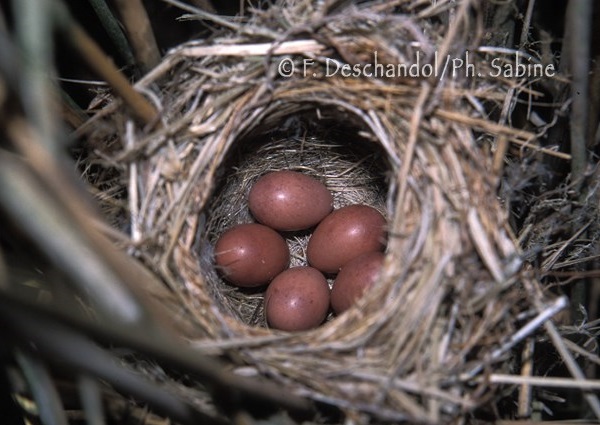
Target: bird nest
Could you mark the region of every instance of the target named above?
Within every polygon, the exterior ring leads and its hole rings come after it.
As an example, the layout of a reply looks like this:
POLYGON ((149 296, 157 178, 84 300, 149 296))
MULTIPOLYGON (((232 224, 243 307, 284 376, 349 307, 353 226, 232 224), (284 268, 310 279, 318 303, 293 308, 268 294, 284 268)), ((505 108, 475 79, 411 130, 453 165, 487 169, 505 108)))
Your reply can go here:
MULTIPOLYGON (((185 336, 199 352, 227 356, 236 371, 273 380, 293 393, 337 407, 356 420, 406 420, 430 423, 446 422, 486 404, 497 395, 496 387, 486 377, 489 371, 510 371, 513 349, 561 307, 545 297, 519 262, 519 250, 507 227, 507 214, 496 195, 498 181, 487 147, 500 141, 536 149, 532 134, 497 124, 489 117, 501 109, 508 90, 517 88, 513 80, 493 77, 489 52, 479 50, 475 21, 466 1, 456 6, 416 1, 365 4, 324 12, 312 2, 281 2, 266 11, 255 11, 248 23, 217 22, 227 28, 208 41, 186 43, 168 53, 161 64, 135 85, 161 112, 155 125, 140 127, 124 107, 109 97, 96 118, 96 137, 106 147, 98 156, 118 173, 102 197, 113 222, 129 233, 128 251, 151 268, 175 296, 163 302, 176 304, 173 320, 186 323, 185 336), (242 290, 225 283, 214 266, 212 248, 217 237, 232 224, 253 221, 245 202, 252 183, 264 172, 281 169, 300 170, 323 181, 333 194, 336 206, 362 202, 378 208, 388 219, 388 241, 383 269, 376 286, 350 310, 311 331, 288 333, 264 327, 261 290, 242 290), (479 75, 448 74, 446 58, 464 58, 468 50, 479 75), (362 71, 375 60, 389 70, 384 76, 330 74, 345 63, 362 71), (418 76, 397 65, 418 65, 418 76)), ((305 264, 306 233, 285 235, 292 252, 292 264, 305 264)))

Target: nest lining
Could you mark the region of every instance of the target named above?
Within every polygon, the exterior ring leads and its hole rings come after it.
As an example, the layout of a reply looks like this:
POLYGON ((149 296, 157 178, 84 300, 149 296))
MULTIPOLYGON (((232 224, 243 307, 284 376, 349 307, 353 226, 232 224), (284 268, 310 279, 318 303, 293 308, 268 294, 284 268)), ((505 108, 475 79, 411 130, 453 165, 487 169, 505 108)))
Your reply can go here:
MULTIPOLYGON (((128 164, 126 177, 131 225, 131 246, 179 296, 184 320, 194 322, 195 332, 188 336, 200 351, 230 355, 261 374, 288 386, 294 392, 375 418, 439 423, 476 408, 494 393, 494 387, 474 384, 484 368, 509 369, 510 338, 536 309, 518 281, 530 281, 514 264, 519 252, 506 231, 506 214, 495 194, 496 179, 490 175, 491 161, 475 142, 474 131, 487 131, 520 143, 528 134, 504 129, 480 116, 480 102, 500 102, 507 88, 502 82, 482 80, 474 90, 470 81, 434 82, 425 80, 316 78, 295 75, 288 79, 277 78, 273 72, 282 56, 190 56, 183 47, 165 58, 164 62, 137 85, 160 106, 162 126, 153 130, 136 129, 123 110, 107 108, 103 115, 120 129, 124 148, 111 157, 115 162, 128 164), (352 309, 316 330, 292 334, 252 326, 260 322, 260 295, 228 289, 213 268, 211 242, 226 225, 250 219, 244 205, 249 184, 262 172, 285 163, 286 168, 301 169, 333 185, 332 174, 343 180, 338 187, 361 187, 360 194, 334 190, 338 205, 359 199, 380 208, 388 218, 390 238, 380 283, 352 309), (350 165, 317 130, 331 124, 361 134, 338 145, 346 152, 373 143, 382 151, 387 169, 386 191, 369 183, 382 178, 357 163, 350 165), (284 124, 310 114, 317 134, 296 135, 297 127, 284 124), (247 146, 260 137, 272 141, 259 147, 253 160, 247 146), (234 171, 229 165, 233 152, 245 154, 234 171), (299 155, 309 145, 314 157, 299 155), (287 138, 272 138, 285 127, 287 138), (298 144, 291 155, 285 154, 291 143, 298 144), (275 166, 268 155, 280 157, 275 166)), ((444 28, 419 17, 385 9, 385 5, 367 5, 359 13, 353 8, 327 17, 327 22, 311 22, 306 11, 296 14, 296 7, 308 7, 306 2, 274 6, 285 18, 272 23, 259 13, 247 27, 229 40, 214 40, 214 45, 264 41, 264 31, 257 36, 252 28, 265 28, 277 35, 278 25, 286 29, 297 27, 296 16, 305 18, 326 50, 318 53, 356 61, 365 60, 364 52, 380 51, 399 61, 414 58, 412 43, 417 41, 424 51, 443 44, 444 28)), ((453 41, 458 46, 467 46, 466 34, 458 34, 453 41)), ((299 66, 304 56, 299 52, 290 56, 299 66)), ((432 8, 424 8, 420 15, 430 16, 432 8)), ((283 42, 279 34, 273 45, 283 42)))

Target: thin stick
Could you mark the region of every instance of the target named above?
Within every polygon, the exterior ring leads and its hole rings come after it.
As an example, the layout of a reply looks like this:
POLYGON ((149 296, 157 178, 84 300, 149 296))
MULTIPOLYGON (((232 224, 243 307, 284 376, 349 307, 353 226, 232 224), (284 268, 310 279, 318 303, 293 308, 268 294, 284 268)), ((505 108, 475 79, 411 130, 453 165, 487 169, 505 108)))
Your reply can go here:
MULTIPOLYGON (((496 137, 496 144, 497 148, 493 160, 493 170, 497 176, 501 176, 504 164, 504 158, 509 146, 506 135, 501 134, 496 137)), ((515 89, 511 88, 508 92, 502 108, 499 124, 505 125, 509 114, 514 108, 512 108, 515 89)))
POLYGON ((568 5, 567 16, 571 33, 569 46, 570 50, 569 59, 569 64, 573 78, 571 94, 573 98, 570 123, 571 149, 572 160, 571 164, 572 180, 580 184, 585 172, 587 161, 587 154, 586 150, 588 133, 589 77, 589 66, 591 31, 592 0, 570 0, 568 5))
POLYGON ((535 340, 531 338, 526 341, 522 354, 522 361, 523 365, 521 369, 521 376, 518 377, 527 381, 522 384, 519 392, 518 405, 518 411, 519 417, 524 418, 531 416, 532 386, 529 380, 532 378, 533 368, 533 355, 535 347, 535 340))
POLYGON ((597 355, 586 350, 575 343, 565 338, 564 342, 568 349, 577 354, 584 357, 597 365, 600 365, 600 357, 597 355))
MULTIPOLYGON (((132 161, 129 167, 129 204, 131 219, 131 237, 133 242, 137 243, 141 240, 142 232, 139 223, 139 199, 137 181, 138 183, 138 173, 137 162, 132 161)), ((127 149, 133 149, 135 145, 133 123, 129 120, 126 124, 126 130, 125 137, 127 149)))
MULTIPOLYGON (((555 347, 561 356, 567 368, 577 383, 583 387, 588 381, 580 368, 566 347, 558 331, 552 322, 548 321, 544 325, 547 332, 555 347)), ((596 418, 600 419, 600 402, 597 396, 591 393, 584 393, 583 395, 593 412, 596 418)))
MULTIPOLYGON (((582 186, 587 164, 587 154, 589 119, 589 84, 591 29, 592 0, 570 0, 568 4, 567 15, 568 22, 565 28, 570 28, 571 34, 568 47, 569 51, 568 62, 573 78, 571 89, 571 96, 573 100, 571 107, 570 124, 570 146, 572 158, 571 163, 571 175, 575 190, 579 190, 582 186)), ((583 316, 578 308, 579 305, 586 305, 586 290, 584 281, 576 281, 572 287, 571 294, 574 320, 582 320, 583 316)), ((581 191, 580 200, 584 199, 588 191, 581 191)))
POLYGON ((496 150, 494 154, 493 163, 493 168, 492 166, 493 171, 496 175, 501 176, 504 165, 504 161, 506 153, 508 149, 509 144, 506 135, 498 135, 496 142, 496 150))
POLYGON ((123 21, 127 35, 133 47, 135 57, 138 63, 142 68, 146 72, 153 68, 160 62, 161 56, 150 22, 148 15, 143 5, 141 0, 113 0, 123 21))
POLYGON ((587 379, 583 381, 579 381, 571 378, 547 377, 497 374, 492 374, 481 379, 483 379, 493 384, 525 385, 532 386, 550 388, 564 388, 579 389, 585 391, 596 391, 600 390, 600 380, 591 380, 587 379))
POLYGON ((535 3, 535 0, 529 0, 524 20, 519 42, 519 49, 521 49, 525 46, 529 32, 530 27, 532 18, 533 11, 535 3))
POLYGON ((238 57, 274 55, 318 53, 325 49, 325 46, 313 40, 295 40, 279 43, 268 43, 248 44, 226 45, 202 46, 192 46, 182 48, 176 51, 183 56, 197 57, 206 56, 240 56, 238 57))
POLYGON ((164 2, 185 11, 195 15, 200 18, 209 20, 230 29, 236 30, 241 26, 225 18, 215 14, 209 13, 197 7, 191 6, 191 5, 178 0, 161 0, 164 2))

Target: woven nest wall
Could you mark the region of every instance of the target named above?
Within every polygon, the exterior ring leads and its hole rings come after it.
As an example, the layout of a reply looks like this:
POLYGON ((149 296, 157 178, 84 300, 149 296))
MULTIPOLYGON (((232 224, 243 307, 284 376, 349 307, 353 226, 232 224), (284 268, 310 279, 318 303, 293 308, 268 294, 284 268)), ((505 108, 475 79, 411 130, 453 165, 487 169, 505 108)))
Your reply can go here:
MULTIPOLYGON (((394 6, 375 4, 344 8, 324 17, 310 2, 283 2, 217 36, 208 43, 190 43, 175 49, 135 86, 160 109, 160 120, 153 128, 140 128, 124 109, 110 99, 95 120, 108 123, 92 137, 113 141, 101 157, 121 174, 104 198, 127 192, 127 209, 109 209, 115 222, 129 230, 129 251, 153 269, 175 295, 176 320, 194 324, 185 336, 199 352, 227 355, 235 366, 283 384, 291 392, 337 406, 358 418, 439 423, 470 412, 494 398, 497 389, 483 378, 487 370, 511 370, 511 351, 528 333, 518 332, 530 318, 543 313, 546 305, 517 259, 519 253, 506 224, 507 213, 496 196, 497 178, 492 171, 492 159, 483 146, 499 137, 518 144, 528 143, 530 135, 488 122, 488 113, 498 113, 512 82, 488 76, 491 62, 481 51, 473 58, 483 76, 350 78, 327 75, 327 58, 350 64, 371 63, 376 50, 380 63, 430 64, 441 73, 444 61, 436 63, 435 54, 461 57, 466 49, 477 51, 478 35, 474 10, 464 3, 452 10, 416 1, 394 6), (333 193, 336 207, 357 202, 376 206, 388 219, 388 239, 384 267, 377 286, 348 311, 310 332, 287 333, 264 327, 261 291, 242 291, 224 283, 214 265, 212 248, 218 235, 231 224, 253 221, 245 202, 251 184, 264 172, 280 169, 300 170, 323 181, 333 193), (283 62, 296 70, 289 76, 280 75, 283 62), (449 12, 457 17, 449 28, 449 12), (302 72, 310 59, 310 72, 302 72)), ((306 233, 288 235, 293 264, 305 264, 306 233)))

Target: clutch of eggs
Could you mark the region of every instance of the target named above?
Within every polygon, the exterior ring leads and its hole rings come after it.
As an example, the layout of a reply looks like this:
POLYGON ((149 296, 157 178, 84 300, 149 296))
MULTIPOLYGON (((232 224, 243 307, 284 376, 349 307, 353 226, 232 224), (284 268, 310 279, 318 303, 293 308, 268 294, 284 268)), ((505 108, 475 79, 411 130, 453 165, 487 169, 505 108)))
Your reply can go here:
POLYGON ((270 327, 288 331, 298 331, 312 329, 323 323, 331 307, 336 314, 340 314, 354 304, 377 280, 383 261, 386 238, 386 220, 378 210, 366 205, 350 205, 333 211, 333 197, 324 184, 316 179, 300 172, 283 170, 268 173, 258 179, 249 192, 248 208, 258 223, 241 224, 225 230, 215 244, 215 263, 223 278, 232 284, 242 287, 255 287, 268 285, 264 300, 266 319, 270 327), (280 233, 314 228, 307 245, 307 266, 289 268, 290 254, 286 241, 280 233), (325 275, 331 275, 339 273, 330 292, 325 275))

